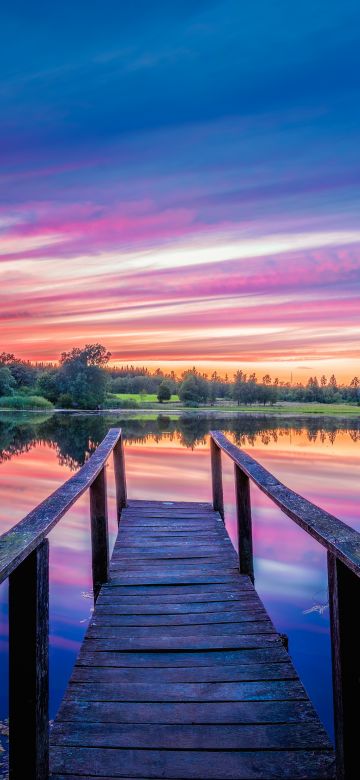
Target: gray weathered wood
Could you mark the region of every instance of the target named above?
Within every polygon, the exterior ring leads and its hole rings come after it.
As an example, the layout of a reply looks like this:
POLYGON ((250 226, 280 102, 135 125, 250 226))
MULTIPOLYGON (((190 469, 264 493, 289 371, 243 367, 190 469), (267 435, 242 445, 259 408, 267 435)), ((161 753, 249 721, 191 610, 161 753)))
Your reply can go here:
POLYGON ((90 487, 90 508, 91 530, 92 554, 92 567, 94 598, 96 602, 102 584, 108 580, 109 572, 109 551, 108 528, 107 494, 106 483, 106 470, 104 466, 90 487))
POLYGON ((360 652, 359 631, 353 628, 357 617, 360 600, 360 579, 332 554, 328 553, 329 604, 330 610, 332 657, 335 732, 337 766, 337 780, 346 780, 357 775, 359 768, 358 744, 359 740, 358 720, 356 716, 360 698, 359 653, 360 652))
POLYGON ((212 482, 213 506, 214 510, 218 512, 224 521, 224 508, 223 491, 222 474, 221 451, 214 440, 212 438, 210 443, 211 449, 211 460, 212 482))
POLYGON ((360 601, 360 534, 339 520, 286 487, 249 455, 234 445, 220 431, 211 432, 211 451, 221 449, 234 461, 239 537, 240 571, 248 573, 253 580, 250 497, 249 484, 250 479, 287 515, 327 549, 330 608, 335 732, 338 780, 354 777, 357 770, 357 730, 353 714, 358 705, 360 690, 360 678, 358 672, 359 644, 354 633, 354 613, 360 601))
POLYGON ((110 651, 105 648, 98 650, 93 650, 86 641, 81 647, 77 664, 87 666, 89 662, 96 665, 102 664, 111 667, 116 667, 120 666, 128 668, 140 667, 145 668, 195 668, 199 667, 234 665, 241 666, 256 662, 265 664, 272 663, 284 662, 289 660, 288 655, 284 649, 282 643, 261 648, 222 649, 213 648, 195 652, 169 651, 164 652, 152 651, 135 651, 127 652, 122 650, 110 651))
POLYGON ((231 623, 236 626, 240 623, 244 623, 264 621, 271 624, 269 618, 263 610, 259 609, 254 609, 243 611, 237 611, 206 613, 208 612, 199 613, 165 614, 147 614, 143 615, 125 614, 126 615, 118 614, 112 608, 110 613, 101 608, 97 610, 96 618, 92 621, 94 625, 100 617, 102 626, 135 627, 165 627, 169 626, 174 627, 182 627, 191 625, 202 626, 217 624, 231 623))
MULTIPOLYGON (((293 666, 288 662, 277 662, 279 663, 262 662, 264 663, 232 664, 226 665, 214 664, 209 666, 163 667, 151 667, 151 682, 156 683, 181 682, 226 682, 268 680, 280 680, 297 679, 297 675, 293 666)), ((107 658, 102 662, 99 653, 87 654, 86 660, 87 666, 83 655, 81 662, 74 667, 72 680, 82 682, 112 682, 116 685, 126 682, 131 683, 138 682, 145 683, 149 681, 150 673, 146 666, 132 667, 107 665, 107 658)))
POLYGON ((216 446, 222 449, 255 484, 288 516, 312 536, 329 551, 333 553, 341 560, 356 574, 360 576, 360 534, 352 528, 285 486, 248 454, 234 445, 219 431, 211 431, 211 438, 216 446))
POLYGON ((88 461, 79 471, 7 533, 0 537, 0 583, 9 576, 9 698, 10 724, 9 755, 11 780, 47 780, 48 772, 48 543, 46 536, 86 489, 90 487, 90 504, 94 593, 96 599, 101 586, 107 580, 109 562, 105 463, 120 439, 122 431, 112 428, 88 461))
POLYGON ((321 739, 330 749, 330 744, 322 727, 315 721, 306 723, 241 725, 228 724, 224 725, 166 725, 136 724, 124 725, 120 730, 116 724, 102 723, 78 723, 75 729, 72 723, 60 722, 55 725, 52 735, 52 742, 57 745, 106 747, 134 749, 141 744, 142 748, 203 750, 210 749, 234 750, 265 749, 316 749, 321 739))
POLYGON ((115 445, 113 450, 113 454, 115 478, 116 495, 117 517, 119 523, 122 511, 127 505, 127 490, 126 483, 125 460, 122 434, 120 436, 115 445))
POLYGON ((71 686, 66 695, 67 700, 76 702, 82 700, 90 701, 165 702, 203 702, 237 701, 298 700, 303 700, 307 699, 305 691, 299 680, 261 680, 248 682, 243 681, 218 683, 167 683, 124 683, 115 685, 111 682, 84 683, 79 681, 71 686))
POLYGON ((111 429, 107 435, 91 457, 80 470, 11 529, 0 537, 0 583, 7 578, 26 557, 41 542, 81 495, 87 490, 97 477, 113 450, 121 435, 121 429, 111 429))
POLYGON ((48 776, 48 610, 49 587, 48 566, 48 540, 43 540, 40 544, 17 568, 10 576, 9 587, 9 748, 10 780, 47 780, 48 776))
POLYGON ((196 778, 204 778, 211 780, 277 780, 283 778, 294 780, 301 778, 320 780, 334 777, 334 757, 332 751, 248 751, 220 751, 132 750, 122 751, 120 758, 118 749, 105 748, 53 746, 52 751, 52 764, 55 773, 66 773, 71 765, 73 772, 82 775, 89 775, 89 766, 94 776, 109 776, 115 778, 131 777, 152 780, 161 778, 189 780, 196 778))
POLYGON ((233 613, 245 619, 252 614, 266 614, 265 610, 254 599, 246 597, 240 603, 236 600, 228 601, 195 602, 191 601, 167 603, 153 603, 148 599, 149 603, 143 602, 133 604, 115 597, 111 598, 104 596, 97 606, 97 614, 106 615, 114 615, 125 618, 134 618, 138 617, 151 619, 153 615, 162 619, 168 617, 173 620, 184 617, 196 622, 197 616, 212 618, 218 617, 227 620, 233 613))
POLYGON ((224 638, 235 634, 236 640, 243 635, 275 634, 275 630, 270 620, 262 617, 258 620, 238 622, 234 620, 229 622, 215 623, 180 625, 147 625, 143 626, 135 625, 107 625, 107 621, 97 615, 91 622, 87 634, 88 638, 124 638, 126 642, 128 638, 135 641, 140 638, 149 638, 154 639, 159 638, 162 642, 165 637, 180 638, 194 637, 196 639, 219 636, 224 638))
POLYGON ((150 631, 147 636, 140 637, 128 636, 106 637, 96 638, 88 637, 83 641, 87 648, 93 650, 116 651, 119 647, 123 650, 128 652, 137 651, 163 652, 168 651, 191 651, 218 649, 230 650, 234 649, 267 648, 270 644, 279 645, 281 641, 277 634, 250 634, 244 635, 239 633, 231 636, 225 635, 200 636, 196 634, 192 636, 181 636, 181 632, 175 637, 164 634, 154 637, 150 631))
POLYGON ((252 534, 251 502, 250 499, 250 483, 249 479, 239 467, 234 463, 235 489, 237 517, 238 541, 239 567, 241 573, 249 576, 252 582, 254 582, 253 547, 252 534))
MULTIPOLYGON (((55 722, 65 721, 76 723, 83 722, 125 723, 182 724, 236 724, 314 722, 315 716, 314 711, 308 700, 225 702, 107 702, 89 702, 85 700, 70 701, 64 698, 55 722)), ((146 766, 143 773, 146 774, 146 766)))
POLYGON ((217 778, 309 778, 334 777, 334 754, 284 647, 254 589, 249 576, 240 573, 238 562, 218 513, 203 505, 197 514, 194 503, 184 506, 132 502, 124 510, 110 566, 110 579, 102 588, 52 734, 52 778, 73 778, 164 778, 217 778), (197 532, 206 522, 206 538, 197 532), (152 523, 150 532, 144 521, 152 523))

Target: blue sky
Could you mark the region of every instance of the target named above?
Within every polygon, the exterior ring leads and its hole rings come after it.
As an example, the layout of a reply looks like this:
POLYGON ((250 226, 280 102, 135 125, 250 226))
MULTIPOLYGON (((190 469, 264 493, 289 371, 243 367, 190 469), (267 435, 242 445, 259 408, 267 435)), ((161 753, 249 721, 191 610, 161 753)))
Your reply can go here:
POLYGON ((31 357, 55 357, 60 347, 97 337, 108 343, 116 359, 201 361, 327 368, 331 361, 346 373, 358 358, 358 319, 354 314, 359 296, 359 83, 360 77, 359 4, 354 2, 215 1, 179 2, 15 2, 3 4, 0 14, 0 224, 4 333, 15 351, 31 357), (246 330, 250 305, 269 315, 260 332, 246 330), (210 329, 212 305, 219 310, 216 335, 210 329), (31 343, 24 326, 30 322, 34 336, 31 343), (335 299, 338 319, 331 316, 335 299))

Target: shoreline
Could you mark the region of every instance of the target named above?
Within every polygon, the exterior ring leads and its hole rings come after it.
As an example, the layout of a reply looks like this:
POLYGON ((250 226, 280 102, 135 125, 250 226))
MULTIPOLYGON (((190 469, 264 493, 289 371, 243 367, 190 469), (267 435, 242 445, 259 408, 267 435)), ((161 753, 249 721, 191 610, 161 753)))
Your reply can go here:
POLYGON ((132 409, 123 409, 116 407, 115 408, 92 410, 94 409, 64 409, 60 408, 46 409, 22 409, 0 408, 0 413, 21 414, 36 414, 49 415, 58 414, 81 415, 117 415, 132 418, 139 416, 154 415, 167 417, 176 416, 213 416, 226 418, 231 417, 254 417, 258 418, 265 417, 290 418, 317 418, 322 417, 340 419, 360 419, 360 409, 347 412, 342 409, 338 412, 332 407, 331 411, 323 410, 296 410, 281 408, 263 409, 241 409, 237 410, 212 407, 213 408, 167 408, 161 409, 157 407, 132 409))

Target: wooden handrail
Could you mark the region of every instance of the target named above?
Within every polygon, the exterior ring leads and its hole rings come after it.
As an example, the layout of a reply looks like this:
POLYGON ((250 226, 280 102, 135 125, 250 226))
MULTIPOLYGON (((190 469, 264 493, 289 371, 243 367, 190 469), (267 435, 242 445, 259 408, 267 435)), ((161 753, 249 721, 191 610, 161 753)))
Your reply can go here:
POLYGON ((95 601, 103 583, 108 579, 109 554, 106 477, 106 462, 113 452, 115 478, 117 519, 120 520, 121 510, 127 503, 126 492, 125 465, 121 429, 111 429, 94 453, 80 470, 33 510, 13 528, 0 537, 0 582, 9 577, 9 775, 12 780, 48 780, 48 744, 49 720, 48 715, 49 671, 48 667, 49 599, 49 544, 46 536, 83 493, 89 488, 90 496, 93 588, 95 601), (26 751, 23 743, 26 733, 26 751))
POLYGON ((360 695, 360 678, 358 670, 359 644, 356 616, 360 601, 360 534, 340 520, 288 488, 247 453, 232 444, 221 431, 210 431, 213 498, 213 504, 224 520, 224 512, 221 457, 221 451, 227 454, 234 463, 238 534, 239 570, 254 580, 252 541, 252 525, 250 495, 250 480, 263 492, 290 518, 326 548, 327 554, 333 686, 335 737, 337 768, 337 780, 349 780, 358 775, 358 734, 356 714, 360 695))
POLYGON ((210 435, 215 444, 228 455, 247 477, 278 506, 288 516, 293 520, 330 552, 343 562, 351 571, 360 577, 360 534, 339 519, 317 506, 287 487, 248 454, 229 441, 224 434, 218 431, 211 431, 210 435))
MULTIPOLYGON (((64 483, 11 529, 0 537, 0 583, 7 578, 26 557, 33 551, 77 500, 95 481, 111 454, 121 442, 121 429, 111 429, 94 453, 79 471, 64 483)), ((124 495, 124 478, 119 473, 117 488, 124 495)))

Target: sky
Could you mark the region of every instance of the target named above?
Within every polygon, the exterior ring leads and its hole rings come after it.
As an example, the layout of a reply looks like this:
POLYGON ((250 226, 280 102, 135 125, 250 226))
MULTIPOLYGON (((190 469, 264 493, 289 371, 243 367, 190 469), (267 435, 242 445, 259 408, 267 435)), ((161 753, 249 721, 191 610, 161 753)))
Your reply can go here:
POLYGON ((44 1, 2 3, 0 13, 0 298, 1 348, 31 360, 55 360, 62 350, 100 340, 112 353, 112 362, 181 367, 190 363, 225 371, 240 367, 270 372, 283 378, 305 379, 309 374, 336 373, 341 379, 360 374, 360 170, 359 147, 360 90, 359 3, 352 0, 171 0, 44 1))

